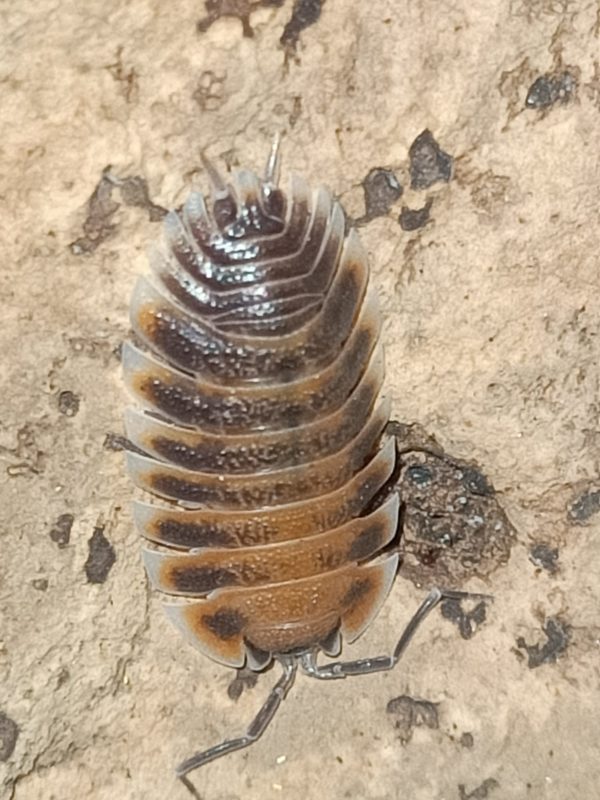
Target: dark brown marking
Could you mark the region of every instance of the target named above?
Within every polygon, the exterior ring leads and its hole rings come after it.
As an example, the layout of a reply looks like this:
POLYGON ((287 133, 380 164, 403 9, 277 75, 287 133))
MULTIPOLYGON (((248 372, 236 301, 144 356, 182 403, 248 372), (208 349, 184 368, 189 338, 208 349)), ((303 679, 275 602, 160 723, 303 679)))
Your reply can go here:
POLYGON ((224 608, 211 615, 206 615, 202 616, 202 623, 213 633, 219 638, 225 641, 237 637, 242 631, 246 623, 245 617, 238 610, 224 608))
POLYGON ((362 598, 370 592, 373 587, 372 582, 369 578, 356 578, 352 583, 345 595, 342 601, 342 607, 346 608, 355 606, 362 598))
POLYGON ((224 568, 189 566, 174 567, 170 572, 170 582, 176 591, 202 595, 221 587, 237 585, 239 582, 235 573, 230 570, 224 568))
POLYGON ((175 546, 190 548, 197 547, 222 547, 233 546, 237 544, 237 540, 228 532, 215 526, 196 524, 191 522, 187 523, 169 519, 160 520, 158 527, 161 539, 175 546))
POLYGON ((353 561, 360 561, 374 554, 379 547, 382 539, 383 529, 380 524, 375 524, 362 531, 354 540, 351 545, 348 552, 348 560, 353 561))

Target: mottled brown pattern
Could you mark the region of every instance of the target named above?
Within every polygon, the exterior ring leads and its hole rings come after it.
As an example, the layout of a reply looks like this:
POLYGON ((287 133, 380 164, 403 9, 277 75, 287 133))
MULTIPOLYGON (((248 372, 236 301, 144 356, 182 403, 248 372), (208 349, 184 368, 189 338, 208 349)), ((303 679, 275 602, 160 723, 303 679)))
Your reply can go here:
POLYGON ((379 608, 389 590, 397 564, 397 556, 392 556, 364 566, 351 565, 338 570, 298 580, 259 587, 224 589, 207 598, 182 606, 173 606, 169 613, 177 626, 198 638, 204 648, 215 649, 222 654, 220 659, 232 666, 239 666, 243 661, 243 639, 248 639, 255 647, 268 652, 285 652, 317 644, 330 633, 337 620, 341 620, 342 631, 350 641, 360 634, 370 618, 379 608))
POLYGON ((147 568, 153 582, 159 590, 167 593, 197 596, 204 595, 224 586, 255 586, 289 581, 333 571, 346 565, 372 557, 393 538, 396 531, 399 501, 397 495, 392 495, 382 506, 365 518, 355 519, 336 529, 312 533, 308 530, 304 537, 280 543, 236 548, 208 547, 200 552, 175 554, 161 549, 146 547, 143 552, 147 568))

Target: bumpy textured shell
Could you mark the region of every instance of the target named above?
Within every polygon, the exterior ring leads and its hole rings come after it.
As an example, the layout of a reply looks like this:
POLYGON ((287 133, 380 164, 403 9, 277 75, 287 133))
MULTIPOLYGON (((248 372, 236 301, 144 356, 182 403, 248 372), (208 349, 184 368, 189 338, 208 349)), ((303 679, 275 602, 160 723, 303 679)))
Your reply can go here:
POLYGON ((399 498, 393 493, 381 503, 372 503, 395 469, 395 444, 383 434, 390 410, 380 397, 384 359, 379 341, 380 319, 376 296, 368 280, 367 258, 355 231, 346 235, 343 211, 324 188, 313 191, 296 176, 284 193, 268 173, 264 181, 249 171, 238 171, 227 185, 213 172, 214 191, 208 208, 202 195, 193 192, 181 211, 167 215, 164 247, 152 258, 152 276, 139 279, 130 311, 136 341, 125 344, 123 355, 125 380, 138 405, 126 413, 127 436, 143 454, 128 452, 128 469, 136 485, 169 502, 134 504, 135 523, 145 538, 144 561, 153 586, 170 596, 165 606, 172 620, 196 646, 217 662, 263 668, 273 655, 319 647, 333 654, 339 649, 340 632, 350 642, 360 635, 376 615, 389 590, 397 568, 397 554, 385 550, 397 532, 399 498))

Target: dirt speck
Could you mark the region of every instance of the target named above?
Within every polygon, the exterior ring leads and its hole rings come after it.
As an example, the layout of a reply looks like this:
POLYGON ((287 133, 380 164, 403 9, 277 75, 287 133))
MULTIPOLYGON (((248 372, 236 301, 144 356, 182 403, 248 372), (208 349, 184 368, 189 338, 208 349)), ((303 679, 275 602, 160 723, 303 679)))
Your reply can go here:
POLYGON ((201 73, 192 96, 202 111, 216 111, 225 101, 224 90, 224 86, 226 78, 226 73, 218 74, 211 70, 206 70, 201 73))
POLYGON ((534 565, 543 569, 551 573, 555 573, 558 569, 557 563, 559 554, 558 548, 554 548, 545 543, 539 543, 531 546, 529 553, 529 558, 534 565))
POLYGON ((139 175, 121 178, 112 175, 111 178, 116 186, 120 189, 121 197, 125 205, 142 208, 148 212, 149 220, 152 222, 160 221, 168 212, 165 208, 152 202, 150 198, 147 182, 143 177, 139 175))
POLYGON ((517 647, 526 651, 528 659, 528 668, 533 669, 547 663, 554 663, 567 649, 571 636, 571 626, 556 616, 546 619, 543 629, 546 639, 544 643, 537 643, 533 645, 528 645, 523 637, 517 638, 517 647))
POLYGON ((414 140, 409 150, 411 185, 411 189, 425 189, 438 182, 449 182, 452 175, 453 159, 450 155, 442 150, 430 130, 426 129, 414 140))
POLYGON ((499 787, 499 782, 492 778, 488 778, 476 788, 468 792, 464 784, 460 784, 458 787, 459 793, 459 800, 486 800, 490 795, 491 791, 499 787))
POLYGON ((48 589, 49 583, 48 579, 44 578, 32 579, 32 587, 38 591, 45 591, 48 589))
POLYGON ((460 634, 463 639, 470 639, 476 632, 486 619, 486 603, 482 600, 478 601, 470 611, 463 611, 462 604, 464 601, 449 598, 444 600, 441 605, 441 612, 443 617, 453 622, 459 630, 460 634))
POLYGON ((430 210, 432 205, 432 201, 430 198, 423 207, 419 209, 411 209, 403 205, 398 220, 401 228, 405 231, 410 232, 416 230, 425 226, 430 218, 430 210))
POLYGON ((66 391, 61 391, 58 397, 58 411, 68 417, 73 417, 78 413, 80 405, 80 397, 70 390, 64 390, 66 391))
POLYGON ((460 741, 461 746, 467 749, 471 749, 474 745, 474 738, 471 732, 464 732, 461 736, 459 741, 460 741))
POLYGON ((116 50, 115 61, 105 67, 120 88, 120 90, 127 103, 132 103, 136 102, 139 96, 139 74, 133 66, 130 67, 125 65, 123 59, 123 46, 118 46, 116 50))
POLYGON ((103 527, 99 526, 94 529, 92 536, 88 542, 89 554, 84 566, 84 568, 88 582, 93 584, 102 583, 105 581, 116 559, 114 548, 105 536, 103 527))
POLYGON ((566 70, 557 74, 548 74, 538 77, 530 87, 526 97, 525 104, 527 108, 536 109, 546 109, 558 103, 565 104, 569 102, 575 97, 577 89, 577 81, 574 75, 566 70))
POLYGON ((594 516, 600 512, 600 489, 588 489, 580 495, 573 501, 568 510, 568 520, 575 524, 584 524, 590 521, 594 516))
POLYGON ((433 729, 439 729, 438 704, 425 700, 416 699, 404 694, 390 700, 387 705, 386 710, 393 718, 394 727, 398 733, 398 737, 403 745, 407 744, 412 738, 415 727, 426 727, 433 729))
POLYGON ((113 219, 120 206, 112 197, 115 188, 119 188, 124 205, 140 207, 147 210, 151 221, 158 221, 166 215, 167 210, 155 204, 150 200, 147 183, 142 176, 133 176, 121 178, 113 174, 111 165, 104 168, 101 178, 88 201, 87 208, 87 216, 83 226, 84 236, 77 239, 69 245, 71 252, 75 255, 90 255, 105 241, 116 233, 117 225, 113 219))
POLYGON ((403 188, 393 171, 381 167, 377 167, 370 170, 362 182, 364 197, 365 211, 364 215, 353 222, 358 226, 363 225, 375 218, 386 215, 392 206, 403 193, 403 188))
POLYGON ((66 513, 59 516, 56 522, 51 529, 49 533, 51 540, 57 544, 60 549, 64 548, 69 544, 71 531, 74 521, 74 515, 66 513))
POLYGON ((112 220, 120 205, 112 199, 112 195, 114 187, 112 180, 108 177, 111 167, 107 166, 103 171, 102 176, 89 199, 87 205, 87 216, 83 224, 84 236, 73 241, 69 246, 71 251, 75 255, 89 255, 95 251, 100 244, 112 236, 116 232, 117 226, 112 220))

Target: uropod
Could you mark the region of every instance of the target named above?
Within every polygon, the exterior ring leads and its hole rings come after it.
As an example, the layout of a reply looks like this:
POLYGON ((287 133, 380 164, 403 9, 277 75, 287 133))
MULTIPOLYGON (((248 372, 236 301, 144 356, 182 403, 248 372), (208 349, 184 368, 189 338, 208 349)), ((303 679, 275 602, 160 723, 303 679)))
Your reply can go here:
POLYGON ((126 432, 132 446, 127 455, 127 468, 135 484, 153 495, 153 502, 134 501, 133 518, 144 540, 143 557, 152 586, 165 595, 165 611, 189 642, 220 664, 260 671, 276 660, 283 672, 245 734, 193 755, 176 768, 176 774, 197 797, 188 773, 216 758, 251 744, 264 732, 293 683, 298 668, 313 679, 336 679, 394 668, 422 620, 443 598, 463 598, 466 593, 432 589, 406 626, 391 655, 356 660, 318 663, 319 655, 338 657, 342 644, 355 641, 375 618, 393 584, 398 565, 400 499, 396 486, 398 456, 395 438, 386 432, 390 404, 381 394, 384 366, 377 295, 370 280, 366 254, 354 229, 347 232, 343 210, 324 187, 312 191, 302 177, 292 176, 285 192, 279 182, 280 149, 276 138, 263 177, 242 169, 225 179, 207 159, 203 159, 211 184, 210 201, 193 191, 181 210, 166 215, 162 247, 153 254, 151 275, 138 279, 130 307, 134 336, 122 348, 124 379, 136 405, 126 410, 126 432))

